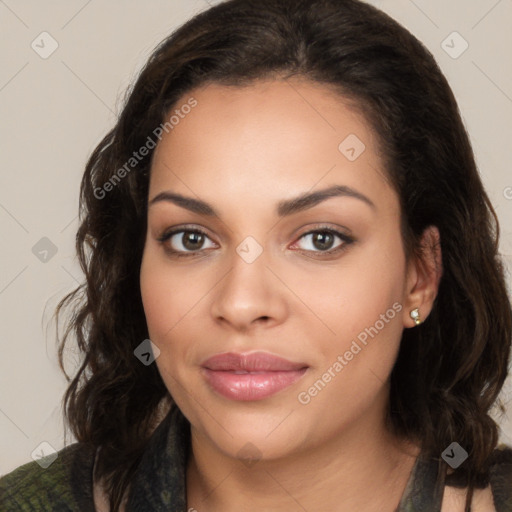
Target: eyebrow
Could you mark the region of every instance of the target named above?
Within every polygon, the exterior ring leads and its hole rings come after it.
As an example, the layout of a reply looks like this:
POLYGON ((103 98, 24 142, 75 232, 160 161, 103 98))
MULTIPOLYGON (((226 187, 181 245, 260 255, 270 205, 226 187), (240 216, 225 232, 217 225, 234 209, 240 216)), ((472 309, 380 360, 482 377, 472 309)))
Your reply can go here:
MULTIPOLYGON (((280 201, 277 206, 276 212, 279 217, 283 217, 292 215, 310 208, 332 197, 350 197, 355 198, 363 202, 375 210, 376 206, 368 197, 348 186, 336 185, 319 191, 302 194, 294 198, 280 201)), ((167 191, 163 191, 149 201, 149 207, 160 202, 170 202, 175 204, 190 211, 201 215, 220 218, 218 212, 208 203, 202 200, 184 196, 175 192, 167 191)))

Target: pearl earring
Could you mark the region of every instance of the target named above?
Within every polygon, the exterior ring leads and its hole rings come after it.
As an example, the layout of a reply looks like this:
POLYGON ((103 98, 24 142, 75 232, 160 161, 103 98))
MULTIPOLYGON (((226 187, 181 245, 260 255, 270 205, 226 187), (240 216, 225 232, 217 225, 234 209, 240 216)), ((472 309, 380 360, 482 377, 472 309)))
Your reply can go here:
POLYGON ((422 321, 419 314, 419 310, 420 309, 416 308, 410 311, 410 317, 414 320, 416 325, 419 325, 422 321))

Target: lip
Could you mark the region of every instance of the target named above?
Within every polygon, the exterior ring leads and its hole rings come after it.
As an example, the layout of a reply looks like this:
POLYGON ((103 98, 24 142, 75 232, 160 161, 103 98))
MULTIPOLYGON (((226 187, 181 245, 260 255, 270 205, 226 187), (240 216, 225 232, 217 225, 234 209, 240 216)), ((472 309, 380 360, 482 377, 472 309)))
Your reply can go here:
POLYGON ((209 385, 217 392, 223 396, 232 400, 247 401, 262 400, 292 385, 304 375, 309 366, 304 363, 298 363, 264 352, 258 352, 246 354, 229 352, 212 356, 202 364, 202 373, 209 385))

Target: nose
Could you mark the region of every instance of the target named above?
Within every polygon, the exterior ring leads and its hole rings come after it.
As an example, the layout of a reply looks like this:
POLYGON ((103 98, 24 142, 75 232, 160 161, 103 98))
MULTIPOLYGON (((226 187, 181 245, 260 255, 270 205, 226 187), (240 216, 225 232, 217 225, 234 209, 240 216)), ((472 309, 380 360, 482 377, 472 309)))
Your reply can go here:
POLYGON ((276 275, 276 270, 271 268, 264 252, 254 261, 248 264, 236 251, 232 258, 231 267, 214 290, 211 313, 216 323, 223 325, 237 331, 245 332, 259 325, 274 326, 283 322, 288 312, 286 296, 287 288, 276 275))

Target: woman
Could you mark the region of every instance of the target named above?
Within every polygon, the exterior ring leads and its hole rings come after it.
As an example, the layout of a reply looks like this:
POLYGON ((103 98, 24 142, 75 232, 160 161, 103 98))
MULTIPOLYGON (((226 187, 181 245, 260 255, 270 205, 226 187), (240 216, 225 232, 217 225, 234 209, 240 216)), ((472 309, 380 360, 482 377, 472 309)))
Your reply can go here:
POLYGON ((413 511, 512 511, 512 448, 498 443, 498 427, 489 415, 506 377, 511 341, 512 315, 497 247, 497 219, 481 182, 453 94, 430 53, 411 34, 379 10, 356 0, 229 0, 193 18, 159 46, 135 83, 118 123, 93 152, 83 177, 77 249, 87 282, 61 302, 58 310, 80 298, 60 347, 61 367, 67 335, 74 331, 84 358, 65 395, 67 419, 78 442, 60 451, 58 459, 44 472, 32 462, 1 479, 1 510, 144 510, 200 511, 262 510, 413 511))

